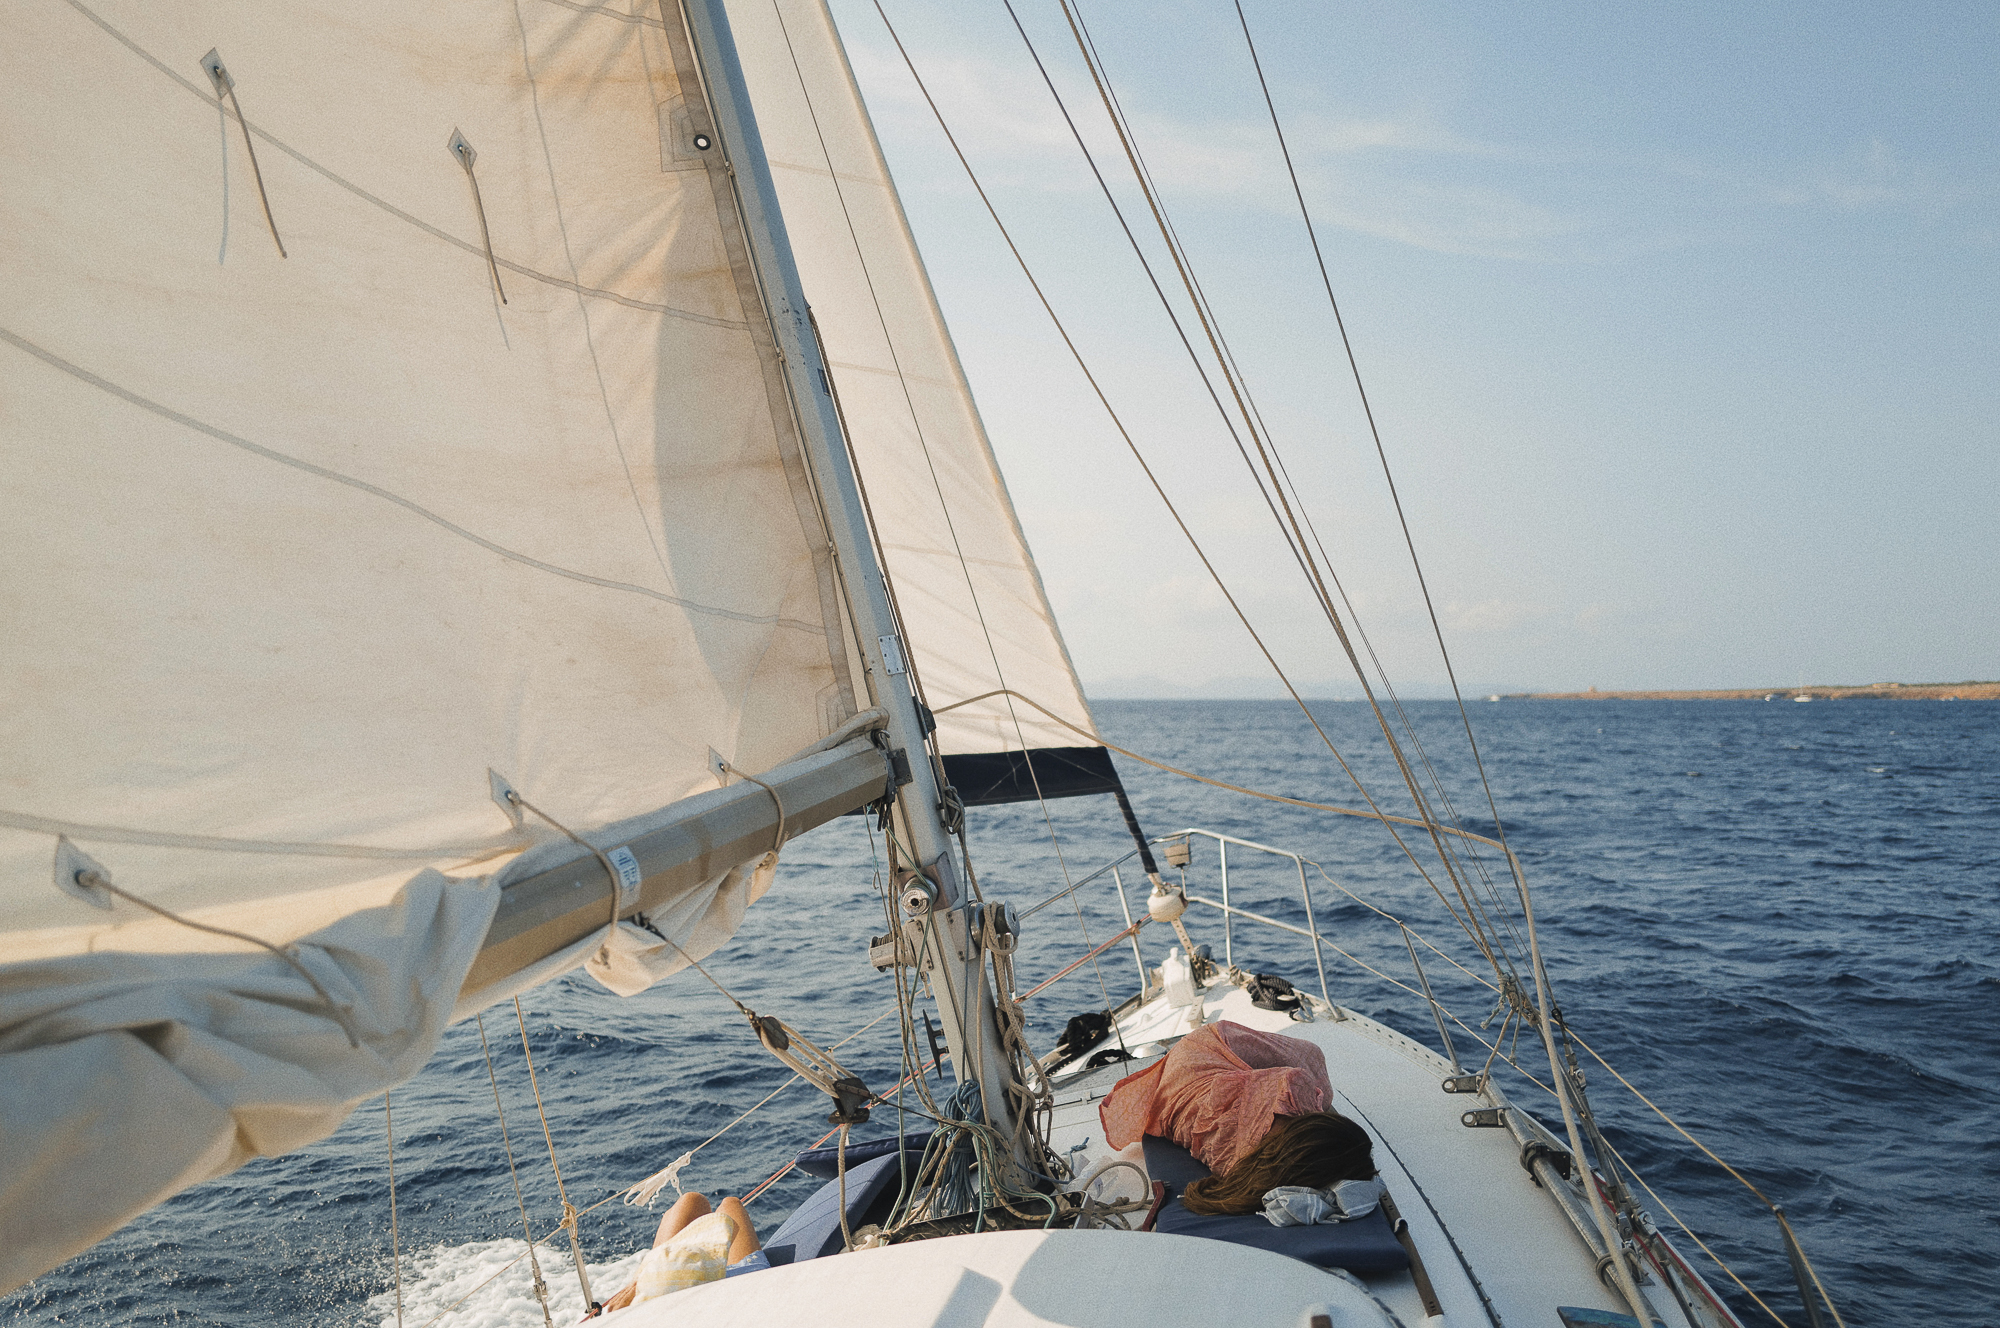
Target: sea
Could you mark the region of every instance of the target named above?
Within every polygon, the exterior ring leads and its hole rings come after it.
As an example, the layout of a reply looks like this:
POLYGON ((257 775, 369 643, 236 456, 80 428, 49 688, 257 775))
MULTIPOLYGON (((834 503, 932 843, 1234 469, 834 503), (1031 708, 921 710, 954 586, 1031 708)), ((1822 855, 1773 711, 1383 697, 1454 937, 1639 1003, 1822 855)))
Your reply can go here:
MULTIPOLYGON (((2000 703, 1892 700, 1797 703, 1473 700, 1467 708, 1493 794, 1488 806, 1455 705, 1423 700, 1402 707, 1463 827, 1490 835, 1497 813, 1526 870, 1553 992, 1570 1027, 1637 1089, 1785 1212, 1848 1325, 1996 1325, 2000 1311, 2000 703)), ((629 1276, 665 1205, 635 1206, 611 1196, 691 1151, 679 1183, 712 1195, 748 1193, 826 1133, 824 1097, 796 1084, 744 1116, 788 1077, 714 988, 690 971, 625 1000, 576 973, 451 1029, 424 1071, 317 1144, 184 1192, 0 1303, 0 1320, 39 1324, 383 1325, 418 1328, 533 1328, 540 1323, 522 1222, 545 1238, 561 1215, 551 1152, 579 1221, 586 1272, 600 1298, 629 1276)), ((1455 896, 1417 831, 1399 843, 1378 824, 1246 797, 1118 756, 1117 763, 1148 835, 1199 828, 1304 856, 1308 896, 1291 859, 1230 847, 1231 902, 1295 924, 1309 903, 1326 945, 1239 920, 1226 939, 1236 964, 1325 990, 1336 1000, 1438 1046, 1430 1009, 1397 987, 1417 977, 1400 930, 1351 896, 1393 915, 1476 973, 1485 966, 1444 905, 1455 896)), ((843 818, 789 844, 777 883, 706 967, 737 996, 821 1042, 877 1090, 897 1082, 901 1055, 892 988, 865 960, 870 936, 883 930, 881 843, 863 817, 843 818)), ((1357 778, 1390 813, 1411 806, 1369 706, 1314 702, 1324 739, 1289 702, 1100 702, 1101 732, 1137 755, 1233 784, 1303 800, 1358 806, 1357 778)), ((1647 1208, 1749 1323, 1807 1322, 1771 1210, 1585 1054, 1590 1096, 1609 1140, 1652 1189, 1647 1208), (1743 1292, 1678 1231, 1677 1218, 1743 1279, 1743 1292)), ((1132 849, 1112 799, 1100 796, 970 811, 971 860, 985 895, 1022 913, 1021 989, 1069 965, 1124 924, 1111 874, 1091 874, 1132 849)), ((1120 943, 1029 1000, 1031 1041, 1046 1050, 1071 1016, 1125 997, 1138 979, 1131 947, 1120 943)), ((1429 949, 1423 975, 1471 1030, 1453 1028, 1461 1061, 1502 1030, 1489 992, 1429 949)), ((1516 1101, 1552 1120, 1549 1099, 1520 1076, 1549 1072, 1535 1043, 1508 1033, 1494 1066, 1516 1101)), ((536 1248, 556 1325, 575 1323, 583 1295, 561 1233, 536 1248)), ((819 1183, 794 1171, 763 1191, 750 1213, 767 1233, 819 1183)), ((1197 838, 1187 872, 1193 894, 1219 893, 1217 842, 1197 838)), ((1225 949, 1219 916, 1196 904, 1187 919, 1197 941, 1225 949)), ((1158 964, 1167 942, 1145 932, 1143 962, 1158 964)), ((1139 874, 1130 862, 1118 874, 1138 906, 1139 874)), ((860 1134, 896 1128, 888 1106, 860 1134)), ((1500 917, 1475 873, 1472 894, 1500 917)))

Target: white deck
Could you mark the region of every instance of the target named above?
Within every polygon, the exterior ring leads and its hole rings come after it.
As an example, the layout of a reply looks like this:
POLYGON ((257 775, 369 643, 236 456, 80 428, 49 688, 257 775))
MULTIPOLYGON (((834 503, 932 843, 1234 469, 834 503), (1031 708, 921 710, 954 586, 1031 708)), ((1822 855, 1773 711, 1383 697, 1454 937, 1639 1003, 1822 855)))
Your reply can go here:
MULTIPOLYGON (((1309 1040, 1325 1051, 1338 1109, 1363 1123, 1377 1142, 1377 1163, 1428 1272, 1444 1314, 1427 1320, 1414 1279, 1407 1272, 1355 1281, 1269 1252, 1187 1236, 1107 1231, 996 1231, 854 1251, 694 1288, 612 1316, 626 1328, 663 1324, 866 1324, 870 1328, 972 1328, 976 1325, 1073 1325, 1077 1328, 1311 1328, 1322 1314, 1329 1328, 1479 1328, 1560 1328, 1559 1305, 1629 1313, 1618 1294, 1597 1282, 1594 1255, 1559 1204, 1524 1171, 1510 1131, 1461 1125, 1460 1113, 1499 1101, 1440 1090, 1450 1065, 1430 1050, 1359 1014, 1302 1023, 1253 1006, 1242 990, 1220 981, 1205 992, 1204 1016, 1309 1040)), ((1059 1155, 1079 1145, 1079 1171, 1108 1155, 1097 1107, 1115 1081, 1145 1065, 1191 1029, 1188 1009, 1174 1009, 1158 996, 1128 1013, 1119 1026, 1124 1045, 1142 1058, 1058 1079, 1050 1144, 1059 1155)), ((1657 1319, 1672 1328, 1689 1326, 1657 1281, 1644 1285, 1657 1319)))
POLYGON ((777 1328, 782 1325, 866 1325, 870 1328, 1026 1328, 1043 1325, 1072 1325, 1076 1328, 1310 1328, 1316 1315, 1325 1315, 1329 1328, 1386 1328, 1389 1321, 1368 1295, 1344 1281, 1281 1255, 1189 1237, 1060 1230, 999 1232, 949 1237, 827 1257, 697 1287, 637 1306, 606 1319, 622 1328, 691 1324, 706 1328, 777 1328))
MULTIPOLYGON (((1376 1161, 1413 1238, 1449 1324, 1557 1325, 1557 1305, 1631 1313, 1620 1295, 1598 1283, 1595 1257, 1554 1197, 1539 1188, 1519 1163, 1519 1147, 1506 1129, 1465 1127, 1459 1117, 1468 1109, 1502 1104, 1483 1095, 1445 1094, 1440 1082, 1454 1072, 1441 1056, 1373 1020, 1344 1011, 1348 1018, 1301 1023, 1252 1005, 1246 992, 1220 981, 1205 992, 1204 1016, 1311 1041, 1323 1050, 1336 1094, 1335 1108, 1361 1122, 1377 1141, 1376 1161)), ((1150 1062, 1150 1056, 1061 1082, 1051 1144, 1060 1153, 1088 1139, 1091 1162, 1107 1155, 1096 1105, 1118 1079, 1150 1062)), ((1119 1026, 1128 1049, 1148 1053, 1190 1031, 1189 1010, 1173 1008, 1157 997, 1131 1012, 1119 1026)), ((1369 1287, 1408 1325, 1425 1319, 1412 1277, 1406 1273, 1367 1279, 1369 1287)), ((1677 1328, 1687 1321, 1656 1282, 1643 1288, 1660 1320, 1677 1328)))

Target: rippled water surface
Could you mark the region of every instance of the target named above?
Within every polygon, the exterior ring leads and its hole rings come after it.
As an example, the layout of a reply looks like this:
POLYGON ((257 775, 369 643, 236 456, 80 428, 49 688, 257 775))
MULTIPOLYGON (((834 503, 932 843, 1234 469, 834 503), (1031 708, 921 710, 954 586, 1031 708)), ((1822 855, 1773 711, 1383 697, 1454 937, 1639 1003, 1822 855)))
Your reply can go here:
MULTIPOLYGON (((2000 1120, 1993 1085, 2000 1061, 2000 704, 1892 701, 1819 703, 1505 702, 1471 707, 1506 830, 1530 873, 1547 962, 1568 1022, 1613 1065, 1787 1211, 1851 1324, 1988 1325, 2000 1319, 2000 1120)), ((378 1099, 323 1143, 187 1192, 0 1304, 0 1315, 33 1323, 394 1323, 384 1111, 378 1099)), ((787 1077, 714 990, 690 972, 625 1001, 574 975, 523 1000, 554 1148, 573 1202, 584 1208, 701 1143, 787 1077)), ((405 1324, 538 1325, 479 1024, 453 1028, 427 1069, 393 1098, 405 1324)), ((790 845, 778 884, 709 967, 742 998, 830 1043, 889 1008, 890 988, 864 961, 870 928, 880 931, 871 840, 851 817, 790 845)), ((1195 785, 1119 758, 1148 832, 1201 826, 1299 852, 1472 963, 1443 906, 1381 828, 1195 785)), ((1356 793, 1294 707, 1268 702, 1106 702, 1097 711, 1108 737, 1149 756, 1290 797, 1354 804, 1356 793)), ((1614 1143, 1666 1202, 1791 1323, 1803 1320, 1769 1212, 1590 1062, 1592 1094, 1614 1143)), ((1025 908, 1130 847, 1107 798, 1054 803, 1059 862, 1038 808, 974 809, 972 850, 986 893, 1025 908)), ((825 1102, 797 1086, 696 1154, 682 1181, 711 1193, 743 1193, 824 1132, 825 1102)), ((483 1017, 531 1223, 545 1231, 560 1212, 512 1006, 483 1017)), ((1116 928, 1117 896, 1093 884, 1027 923, 1020 976, 1038 982, 1116 928)), ((1358 959, 1407 982, 1411 963, 1398 934, 1316 876, 1312 902, 1321 930, 1358 959)), ((1128 993, 1135 975, 1129 948, 1080 969, 1031 1003, 1037 1049, 1051 1044, 1068 1015, 1128 993)), ((614 1201, 582 1219, 583 1247, 601 1293, 618 1285, 658 1217, 614 1201)), ((1448 704, 1410 706, 1468 829, 1492 829, 1448 704)), ((1388 811, 1408 809, 1364 706, 1326 703, 1316 713, 1388 811)), ((1435 1045, 1427 1010, 1328 951, 1332 995, 1435 1045)), ((1236 903, 1300 920, 1297 878, 1238 856, 1230 863, 1236 903)), ((1237 962, 1316 984, 1311 950, 1282 933, 1236 930, 1237 962)), ((878 1088, 895 1082, 900 1057, 891 1019, 842 1049, 847 1064, 878 1088)), ((1426 966, 1441 994, 1477 1029, 1492 999, 1439 960, 1426 966)), ((541 1260, 564 1325, 581 1299, 567 1253, 550 1244, 541 1260)), ((752 1206, 767 1231, 816 1184, 792 1175, 752 1206)), ((1190 883, 1214 893, 1214 852, 1200 848, 1190 883)), ((1220 950, 1220 927, 1198 908, 1189 922, 1220 950)), ((1538 1109, 1535 1090, 1515 1079, 1517 1101, 1538 1109)), ((1747 1323, 1771 1321, 1733 1292, 1747 1323)))

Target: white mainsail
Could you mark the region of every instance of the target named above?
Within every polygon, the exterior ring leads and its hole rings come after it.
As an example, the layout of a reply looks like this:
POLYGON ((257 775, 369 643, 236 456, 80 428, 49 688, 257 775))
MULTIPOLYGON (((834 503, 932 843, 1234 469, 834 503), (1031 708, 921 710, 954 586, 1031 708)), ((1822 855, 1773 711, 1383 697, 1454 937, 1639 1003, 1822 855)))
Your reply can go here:
POLYGON ((1094 725, 835 28, 823 0, 728 0, 728 13, 806 295, 811 302, 909 641, 947 754, 1090 745, 1090 739, 1030 708, 997 696, 955 709, 945 708, 1009 687, 1089 733, 1094 725))
POLYGON ((43 91, 11 83, 4 295, 8 366, 7 562, 12 596, 0 922, 15 933, 100 920, 49 885, 50 830, 119 845, 115 873, 150 900, 180 910, 407 878, 414 863, 463 864, 509 846, 512 828, 489 796, 489 767, 566 824, 592 828, 715 786, 708 751, 759 771, 823 735, 858 710, 825 542, 750 287, 698 151, 672 138, 681 93, 662 23, 544 3, 419 12, 391 3, 298 13, 107 4, 96 10, 41 5, 17 16, 12 59, 45 70, 43 91), (267 234, 238 127, 219 110, 199 60, 215 47, 236 80, 288 259, 267 234), (494 298, 469 176, 446 148, 455 127, 468 139, 507 304, 494 298))
MULTIPOLYGON (((756 773, 819 743, 867 706, 821 520, 726 179, 691 128, 706 122, 685 41, 651 3, 600 9, 527 0, 438 9, 381 3, 265 9, 79 2, 18 8, 9 18, 0 354, 7 360, 0 533, 10 596, 0 757, 0 1147, 12 1161, 0 1181, 0 1287, 32 1277, 182 1186, 324 1135, 359 1101, 416 1072, 447 1019, 497 910, 496 866, 550 829, 495 806, 488 770, 577 832, 631 824, 671 840, 677 824, 635 822, 698 794, 701 838, 740 845, 741 860, 706 861, 708 895, 674 916, 705 948, 719 942, 769 874, 727 871, 769 848, 765 821, 722 836, 714 755, 756 773), (55 880, 59 836, 78 844, 120 890, 195 920, 285 945, 345 1009, 355 1047, 291 967, 251 944, 156 917, 121 899, 106 913, 55 880)), ((790 833, 874 796, 851 772, 790 833)))
MULTIPOLYGON (((0 655, 10 691, 0 750, 0 1143, 37 1163, 0 1181, 0 1212, 37 1217, 0 1238, 0 1286, 30 1278, 181 1187, 324 1135, 357 1103, 417 1071, 450 1016, 583 962, 600 936, 602 905, 561 904, 582 854, 544 820, 494 801, 503 784, 568 829, 635 848, 653 918, 697 957, 721 943, 770 881, 768 844, 880 794, 861 658, 773 332, 680 11, 639 0, 596 6, 524 0, 430 14, 378 2, 277 13, 74 0, 12 17, 2 295, 7 466, 0 470, 12 626, 0 655), (787 774, 788 807, 748 786, 718 790, 718 767, 787 774), (124 893, 101 912, 74 878, 81 862, 124 893), (138 1147, 152 1160, 113 1176, 104 1162, 138 1147), (292 948, 290 965, 241 937, 292 948)), ((802 276, 816 309, 915 658, 936 708, 1011 686, 1088 730, 1090 718, 826 9, 731 7, 802 276)), ((1077 733, 998 698, 944 712, 938 741, 951 753, 1077 745, 1077 733)), ((592 966, 616 990, 632 990, 683 961, 627 949, 592 966)))

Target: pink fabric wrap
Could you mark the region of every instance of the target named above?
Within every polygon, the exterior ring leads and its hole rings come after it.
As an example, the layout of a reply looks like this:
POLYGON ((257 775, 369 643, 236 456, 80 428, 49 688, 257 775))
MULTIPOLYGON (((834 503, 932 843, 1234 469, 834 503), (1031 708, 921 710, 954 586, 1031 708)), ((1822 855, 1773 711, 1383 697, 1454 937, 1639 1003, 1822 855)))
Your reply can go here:
POLYGON ((1178 1043, 1159 1063, 1119 1081, 1100 1105, 1100 1118, 1108 1146, 1120 1149, 1151 1133, 1182 1145, 1219 1176, 1267 1135, 1275 1118, 1327 1110, 1332 1091, 1322 1051, 1304 1040, 1260 1032, 1234 1022, 1222 1021, 1201 1027, 1178 1043))

